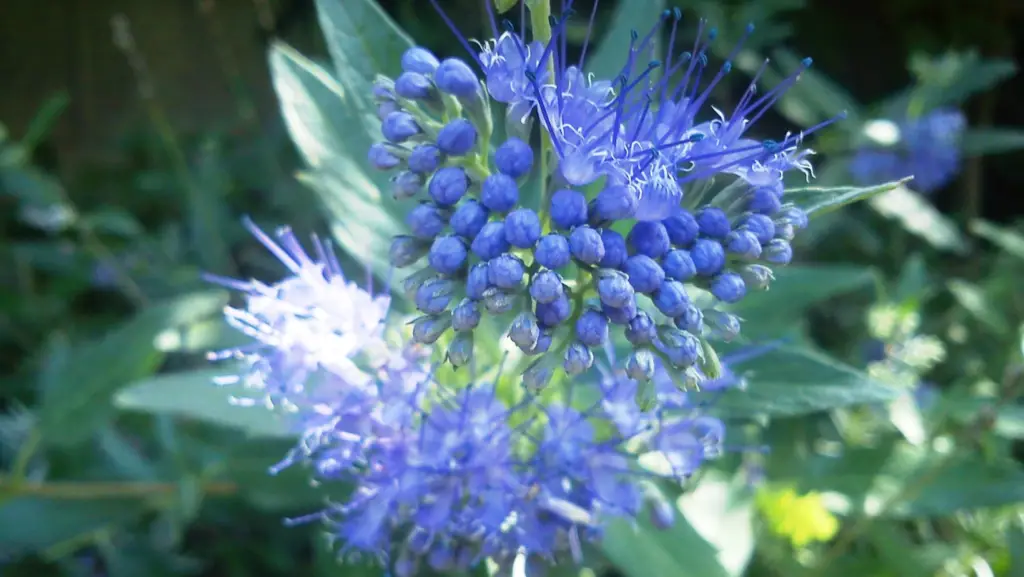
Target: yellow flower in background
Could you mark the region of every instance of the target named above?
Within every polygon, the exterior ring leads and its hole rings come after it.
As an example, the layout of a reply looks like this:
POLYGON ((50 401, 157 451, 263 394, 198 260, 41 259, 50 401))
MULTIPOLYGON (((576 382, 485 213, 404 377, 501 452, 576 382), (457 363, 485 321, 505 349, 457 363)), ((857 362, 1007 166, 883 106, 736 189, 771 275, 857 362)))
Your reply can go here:
POLYGON ((756 500, 757 507, 772 532, 789 540, 795 548, 802 548, 814 542, 825 542, 831 540, 839 529, 839 522, 825 507, 820 493, 812 492, 800 496, 793 487, 766 487, 759 488, 756 500))

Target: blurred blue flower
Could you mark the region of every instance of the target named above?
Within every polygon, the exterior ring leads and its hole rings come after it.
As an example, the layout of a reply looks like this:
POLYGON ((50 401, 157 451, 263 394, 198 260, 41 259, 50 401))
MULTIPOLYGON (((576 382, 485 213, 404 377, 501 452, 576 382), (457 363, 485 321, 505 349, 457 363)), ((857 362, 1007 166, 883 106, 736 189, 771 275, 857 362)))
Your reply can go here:
POLYGON ((913 175, 910 186, 923 193, 930 193, 946 185, 959 173, 961 162, 960 141, 966 125, 966 119, 960 110, 941 108, 931 111, 919 117, 903 119, 898 124, 886 121, 877 121, 879 126, 895 129, 898 140, 891 148, 864 148, 858 151, 851 161, 850 170, 856 182, 865 186, 913 175))
MULTIPOLYGON (((506 567, 525 554, 534 563, 554 563, 582 557, 582 543, 598 539, 611 518, 635 519, 650 501, 660 527, 673 522, 651 482, 664 479, 680 482, 724 450, 725 424, 705 413, 705 403, 678 388, 667 365, 651 357, 648 378, 636 380, 611 363, 597 383, 573 382, 564 401, 552 403, 525 391, 511 397, 499 391, 500 366, 493 380, 480 380, 472 369, 465 385, 443 385, 436 380, 429 350, 383 330, 389 300, 345 280, 329 246, 314 239, 314 256, 310 256, 287 228, 279 231, 276 242, 247 221, 250 230, 289 270, 290 275, 276 284, 215 278, 216 282, 245 293, 246 307, 226 309, 231 325, 256 338, 256 344, 210 355, 214 359, 239 358, 245 361, 241 375, 218 382, 242 381, 262 393, 298 431, 300 441, 272 472, 296 465, 307 466, 318 483, 344 483, 352 489, 347 498, 291 522, 322 521, 338 540, 341 554, 377 560, 403 575, 414 575, 422 566, 437 571, 466 571, 487 557, 506 567)), ((608 321, 594 308, 579 319, 581 337, 591 344, 603 343, 608 321)), ((520 332, 535 348, 545 336, 532 316, 523 312, 520 332)), ((726 365, 721 376, 704 380, 711 392, 733 387, 741 381, 726 365)), ((586 346, 580 341, 570 348, 586 369, 595 361, 586 346)), ((740 362, 767 349, 752 348, 724 360, 740 362)))

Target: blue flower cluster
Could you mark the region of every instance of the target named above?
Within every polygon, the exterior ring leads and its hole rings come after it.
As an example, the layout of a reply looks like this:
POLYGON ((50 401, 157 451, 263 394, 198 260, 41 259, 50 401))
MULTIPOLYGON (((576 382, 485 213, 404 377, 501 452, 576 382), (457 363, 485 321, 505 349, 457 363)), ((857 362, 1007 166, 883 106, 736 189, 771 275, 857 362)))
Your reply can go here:
POLYGON ((552 38, 530 41, 507 20, 501 32, 491 14, 495 38, 470 51, 486 82, 481 83, 469 64, 457 59, 439 60, 421 47, 410 48, 402 58, 403 73, 393 82, 381 80, 377 94, 385 141, 372 146, 369 160, 380 169, 401 169, 394 179, 398 196, 412 197, 427 189, 406 219, 411 233, 394 239, 390 256, 395 267, 411 267, 426 257, 427 266, 409 275, 405 289, 424 316, 416 322, 415 339, 431 345, 451 329, 458 335, 449 344, 448 359, 457 367, 472 359, 472 333, 484 316, 510 316, 508 336, 523 353, 540 357, 526 374, 527 385, 543 386, 556 364, 572 376, 592 367, 595 348, 606 344, 611 324, 619 327, 636 352, 627 360, 635 378, 651 379, 653 356, 684 373, 708 360, 708 337, 735 338, 741 321, 716 305, 741 301, 749 291, 766 289, 773 278, 771 267, 790 263, 795 232, 807 225, 807 214, 784 198, 783 175, 794 170, 811 177, 810 151, 799 148, 805 135, 833 121, 781 140, 752 141, 745 134, 798 78, 810 60, 776 87, 759 95, 755 87, 766 62, 729 116, 716 111, 701 122, 712 90, 731 69, 731 57, 711 75, 707 55, 714 32, 701 20, 695 45, 679 53, 675 39, 681 12, 669 9, 646 35, 634 34, 622 69, 616 79, 593 79, 584 74, 586 48, 578 62, 568 62, 565 32, 571 9, 552 20, 552 38), (537 205, 523 204, 520 192, 537 159, 527 142, 514 136, 489 151, 490 124, 477 113, 492 101, 505 104, 512 133, 528 134, 535 117, 552 149, 544 180, 546 193, 537 205), (666 62, 645 60, 666 23, 672 23, 666 62))
MULTIPOLYGON (((424 566, 436 571, 467 570, 487 557, 508 568, 520 558, 532 563, 553 563, 570 556, 579 559, 581 543, 598 538, 606 521, 615 517, 636 518, 648 505, 656 525, 672 523, 672 509, 655 489, 658 479, 683 480, 721 451, 725 428, 719 420, 706 416, 689 395, 677 388, 660 362, 654 361, 653 379, 646 385, 617 370, 605 370, 590 390, 598 394, 571 394, 588 385, 574 384, 564 402, 552 404, 523 391, 514 402, 497 391, 498 367, 490 380, 477 380, 475 373, 465 386, 439 384, 423 346, 387 335, 383 327, 391 299, 385 294, 374 295, 345 279, 329 247, 314 239, 314 256, 308 255, 288 229, 279 232, 275 241, 248 222, 253 233, 290 270, 290 276, 275 284, 216 279, 247 296, 245 308, 228 308, 227 320, 256 340, 256 344, 211 355, 244 361, 240 375, 221 382, 241 381, 279 408, 301 436, 300 442, 276 470, 300 463, 309 465, 316 481, 349 483, 353 488, 349 498, 306 518, 326 522, 341 541, 342 553, 385 562, 398 577, 413 577, 424 566)), ((731 372, 706 382, 708 389, 725 389, 740 381, 731 372)))
POLYGON ((855 181, 864 186, 897 179, 912 175, 914 179, 911 184, 914 189, 924 193, 930 193, 948 184, 959 172, 961 163, 960 140, 966 125, 966 119, 961 111, 955 109, 939 108, 918 117, 905 119, 897 124, 884 121, 898 132, 898 141, 895 146, 887 149, 860 148, 851 161, 850 169, 855 181))

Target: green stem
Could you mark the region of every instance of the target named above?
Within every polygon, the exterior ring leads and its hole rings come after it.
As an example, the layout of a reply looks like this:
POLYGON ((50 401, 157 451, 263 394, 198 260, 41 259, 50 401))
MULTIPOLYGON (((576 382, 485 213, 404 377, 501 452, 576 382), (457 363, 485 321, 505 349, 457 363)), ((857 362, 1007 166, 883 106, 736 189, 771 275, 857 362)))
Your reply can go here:
MULTIPOLYGON (((550 136, 542 125, 541 130, 541 150, 539 162, 540 174, 541 201, 539 211, 542 227, 545 232, 550 231, 550 217, 549 213, 550 197, 552 191, 550 185, 549 164, 553 155, 553 146, 550 136)), ((552 31, 549 19, 551 12, 549 0, 525 0, 530 13, 533 40, 538 41, 545 46, 551 41, 552 31)), ((554 64, 553 59, 550 55, 544 64, 549 78, 553 78, 554 72, 554 64)))

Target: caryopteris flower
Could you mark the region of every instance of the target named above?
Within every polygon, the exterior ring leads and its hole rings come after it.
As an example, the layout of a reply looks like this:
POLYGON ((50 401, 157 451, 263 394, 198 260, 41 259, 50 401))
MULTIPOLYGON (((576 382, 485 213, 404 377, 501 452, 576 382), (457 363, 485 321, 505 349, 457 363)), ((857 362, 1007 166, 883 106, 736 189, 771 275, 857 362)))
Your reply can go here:
MULTIPOLYGON (((289 229, 279 231, 276 242, 247 221, 250 230, 288 269, 291 275, 276 284, 214 279, 245 294, 245 307, 227 309, 228 321, 255 339, 257 343, 211 355, 214 359, 242 359, 241 375, 220 382, 242 382, 282 412, 301 440, 274 471, 297 464, 307 465, 319 483, 345 483, 352 488, 349 497, 303 519, 327 522, 344 555, 361 555, 389 565, 398 576, 411 577, 424 565, 436 571, 465 570, 488 558, 507 567, 522 556, 532 563, 554 563, 569 557, 579 560, 582 543, 599 538, 609 518, 635 519, 649 502, 657 526, 672 523, 671 509, 654 488, 661 478, 680 482, 722 451, 725 429, 722 422, 705 414, 702 406, 674 385, 663 362, 645 352, 634 352, 626 370, 602 367, 598 383, 574 382, 559 401, 544 400, 521 388, 499 393, 501 366, 489 371, 491 378, 480 378, 471 364, 467 383, 442 383, 429 360, 430 350, 385 330, 389 296, 373 294, 346 280, 329 246, 314 239, 314 255, 307 255, 289 229)), ((595 364, 590 348, 605 343, 609 320, 593 308, 576 319, 578 339, 567 348, 566 371, 579 374, 595 364)), ((545 348, 544 319, 559 312, 520 312, 509 334, 524 348, 545 348)), ((479 317, 476 301, 466 298, 448 319, 458 333, 448 352, 454 364, 467 364, 468 360, 457 344, 479 317)), ((436 278, 421 283, 417 306, 434 311, 448 307, 452 279, 436 278)), ((733 386, 740 380, 727 370, 724 377, 705 381, 711 391, 733 386)), ((517 269, 507 252, 488 271, 517 269)), ((494 284, 506 286, 521 270, 500 273, 494 284)), ((655 329, 633 322, 635 336, 655 329)))
MULTIPOLYGON (((410 275, 406 288, 423 314, 420 342, 432 343, 449 329, 472 333, 482 316, 504 316, 513 343, 546 367, 559 363, 569 374, 589 369, 600 323, 618 325, 608 338, 624 334, 636 348, 649 351, 694 382, 696 363, 715 375, 708 337, 733 338, 739 333, 739 319, 717 309, 718 303, 736 303, 750 291, 766 289, 772 280, 772 267, 792 260, 791 241, 808 216, 784 198, 783 174, 795 170, 811 176, 810 151, 801 148, 804 136, 832 122, 777 140, 752 140, 747 133, 811 64, 808 58, 776 87, 759 94, 755 87, 766 62, 729 115, 708 105, 712 91, 729 72, 743 41, 717 70, 709 66, 708 49, 716 32, 701 20, 693 46, 676 45, 679 10, 665 10, 654 29, 633 35, 616 78, 600 79, 586 75, 586 43, 579 60, 569 61, 565 31, 572 13, 570 0, 559 17, 550 16, 551 38, 527 38, 525 22, 498 24, 487 1, 494 38, 474 44, 453 29, 473 61, 439 60, 422 47, 411 48, 402 59, 404 77, 416 73, 416 82, 379 79, 375 93, 381 108, 383 142, 370 149, 371 165, 394 171, 397 197, 417 197, 421 205, 409 207, 409 234, 395 238, 391 254, 395 267, 426 266, 410 275), (491 146, 491 102, 507 105, 508 140, 491 146), (547 163, 527 144, 531 126, 538 125, 549 144, 547 163), (522 187, 540 165, 545 191, 537 203, 522 187), (651 59, 656 41, 670 25, 665 61, 651 59), (630 328, 642 313, 643 332, 630 328)), ((545 18, 543 3, 539 1, 530 18, 545 18)), ((538 366, 534 376, 550 372, 538 366)))
POLYGON ((939 108, 918 117, 905 119, 898 124, 887 120, 872 121, 865 130, 872 139, 884 141, 888 148, 861 148, 851 161, 850 169, 855 181, 864 186, 913 175, 914 179, 909 186, 923 193, 933 192, 949 183, 959 173, 961 161, 960 142, 967 121, 960 110, 939 108))

